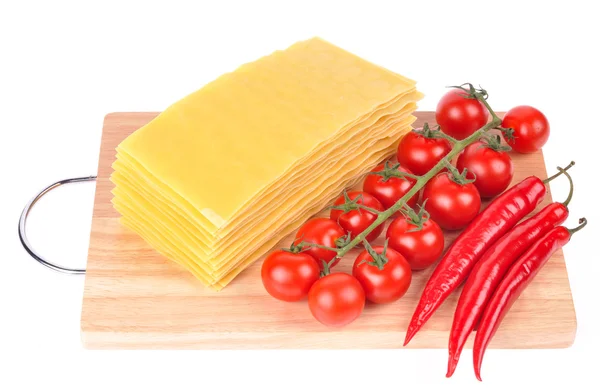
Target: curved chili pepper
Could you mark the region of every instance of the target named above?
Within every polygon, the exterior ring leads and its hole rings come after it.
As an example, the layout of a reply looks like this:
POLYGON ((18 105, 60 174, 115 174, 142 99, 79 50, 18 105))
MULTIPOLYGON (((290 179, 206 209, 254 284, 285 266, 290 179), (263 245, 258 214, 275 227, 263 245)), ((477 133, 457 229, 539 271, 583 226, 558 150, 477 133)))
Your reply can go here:
POLYGON ((570 189, 567 199, 561 203, 551 203, 534 216, 522 222, 503 236, 487 250, 473 268, 464 286, 456 308, 449 340, 449 352, 447 377, 451 377, 454 372, 467 339, 477 324, 490 297, 510 267, 528 247, 553 228, 563 223, 568 217, 568 206, 573 194, 573 183, 570 175, 559 168, 569 179, 570 189))
POLYGON ((449 352, 447 377, 451 377, 457 365, 463 347, 478 321, 490 297, 500 281, 511 265, 533 242, 553 228, 565 221, 568 215, 568 209, 561 203, 552 203, 531 218, 522 222, 501 238, 490 248, 486 252, 473 268, 465 284, 456 308, 454 319, 450 333, 449 344, 449 352))
POLYGON ((404 346, 406 345, 449 295, 465 280, 473 266, 489 247, 514 226, 526 215, 533 211, 542 200, 547 192, 544 182, 536 176, 530 176, 506 191, 498 197, 483 211, 477 216, 457 238, 444 255, 432 274, 425 287, 407 330, 404 346))
POLYGON ((534 244, 514 263, 500 283, 485 309, 476 336, 473 349, 473 362, 476 378, 481 381, 480 371, 484 353, 490 341, 500 325, 504 317, 519 296, 553 254, 570 240, 572 234, 583 228, 588 222, 582 218, 578 227, 571 230, 561 226, 555 227, 542 237, 534 244))
POLYGON ((404 346, 406 346, 419 329, 431 316, 444 301, 467 277, 471 269, 488 248, 513 227, 526 215, 533 211, 546 194, 545 184, 564 173, 576 163, 572 162, 556 174, 543 181, 534 176, 526 178, 506 191, 489 204, 456 239, 443 256, 427 283, 412 317, 405 337, 404 346))

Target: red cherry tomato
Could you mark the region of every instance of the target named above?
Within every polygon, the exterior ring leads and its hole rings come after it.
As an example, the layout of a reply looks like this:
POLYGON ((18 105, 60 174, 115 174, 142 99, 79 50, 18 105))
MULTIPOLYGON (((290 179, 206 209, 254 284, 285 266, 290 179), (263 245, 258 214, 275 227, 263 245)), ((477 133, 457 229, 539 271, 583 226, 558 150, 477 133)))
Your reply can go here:
POLYGON ((417 175, 424 175, 430 170, 446 155, 451 151, 452 147, 451 143, 447 140, 442 138, 429 138, 419 133, 419 130, 409 132, 404 136, 399 144, 397 152, 397 157, 400 164, 417 175))
POLYGON ((462 172, 465 167, 468 171, 468 178, 475 178, 474 184, 477 188, 481 197, 486 198, 491 198, 501 193, 508 187, 512 180, 514 172, 514 168, 513 163, 508 153, 495 150, 485 145, 485 143, 478 141, 466 147, 459 156, 457 162, 457 169, 462 172))
MULTIPOLYGON (((403 256, 392 248, 387 248, 385 256, 388 262, 383 265, 381 269, 376 265, 374 260, 367 250, 363 250, 356 259, 353 266, 353 275, 361 284, 366 296, 366 299, 374 303, 389 303, 397 300, 403 296, 409 288, 412 277, 412 272, 409 264, 403 256)), ((373 248, 378 254, 382 254, 384 248, 381 246, 374 246, 373 248)))
POLYGON ((437 175, 425 185, 422 199, 425 204, 425 208, 430 214, 431 219, 438 223, 443 229, 452 230, 458 230, 467 226, 479 213, 481 202, 480 196, 477 189, 473 183, 467 183, 463 185, 455 182, 451 177, 450 173, 446 172, 437 175))
POLYGON ((466 91, 458 89, 452 89, 443 96, 439 102, 436 109, 436 120, 442 131, 456 139, 461 140, 472 134, 486 124, 488 120, 488 111, 485 106, 478 100, 471 98, 467 98, 468 94, 466 91))
POLYGON ((501 124, 503 128, 512 128, 514 131, 513 135, 514 139, 510 140, 505 137, 509 145, 516 151, 522 153, 530 153, 535 151, 541 149, 548 139, 550 134, 550 128, 549 123, 546 117, 542 112, 531 106, 517 106, 506 113, 501 124))
MULTIPOLYGON (((302 241, 329 247, 336 248, 336 240, 342 237, 346 234, 343 228, 336 222, 327 218, 315 218, 306 222, 299 230, 296 235, 296 243, 302 241)), ((323 260, 328 263, 330 268, 334 266, 339 262, 339 258, 332 262, 336 255, 336 252, 322 248, 312 247, 304 252, 312 256, 317 262, 322 269, 323 267, 323 260)))
POLYGON ((313 316, 321 323, 328 326, 338 327, 346 325, 350 323, 360 316, 364 308, 365 302, 365 294, 361 285, 357 279, 350 275, 345 273, 335 273, 320 278, 311 288, 308 295, 308 300, 309 308, 313 316))
POLYGON ((386 233, 389 246, 404 256, 410 265, 412 270, 421 270, 426 268, 433 264, 439 258, 443 251, 444 247, 444 236, 442 230, 436 222, 430 219, 423 222, 421 230, 417 230, 417 226, 409 222, 407 218, 403 217, 397 217, 389 226, 386 233))
POLYGON ((313 257, 305 253, 293 253, 280 250, 271 253, 265 260, 262 265, 261 272, 261 276, 264 287, 270 295, 277 299, 285 301, 299 301, 307 296, 312 285, 319 279, 320 273, 320 269, 313 257))
MULTIPOLYGON (((411 189, 417 181, 411 178, 390 177, 386 180, 384 176, 373 174, 368 174, 365 179, 363 185, 363 190, 372 195, 387 209, 391 207, 411 189)), ((413 195, 407 202, 408 206, 414 207, 417 203, 418 195, 413 195)), ((380 172, 385 170, 385 164, 381 164, 373 169, 372 172, 380 172)), ((400 166, 396 168, 399 171, 412 174, 408 169, 400 166)))
MULTIPOLYGON (((352 210, 345 213, 341 210, 333 209, 330 213, 330 218, 338 223, 345 231, 350 232, 352 238, 354 238, 372 224, 376 220, 377 215, 363 209, 352 210)), ((357 203, 378 211, 384 211, 382 204, 376 198, 370 194, 362 191, 354 191, 346 193, 351 200, 355 200, 358 196, 362 196, 357 203)), ((381 224, 366 236, 367 241, 372 241, 380 235, 385 225, 381 224)), ((342 205, 346 202, 343 194, 335 201, 334 206, 342 205)))

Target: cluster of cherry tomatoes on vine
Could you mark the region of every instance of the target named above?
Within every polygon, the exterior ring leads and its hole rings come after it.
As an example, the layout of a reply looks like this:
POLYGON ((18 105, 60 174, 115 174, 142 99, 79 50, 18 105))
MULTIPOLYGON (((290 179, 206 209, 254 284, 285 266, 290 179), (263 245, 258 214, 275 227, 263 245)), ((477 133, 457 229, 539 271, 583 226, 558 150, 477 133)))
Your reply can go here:
POLYGON ((263 263, 261 274, 266 291, 275 298, 284 301, 298 301, 307 298, 310 311, 319 322, 329 326, 344 326, 359 317, 367 301, 374 303, 390 303, 402 297, 410 286, 413 271, 423 270, 436 262, 444 250, 444 236, 442 230, 461 230, 479 214, 482 198, 491 198, 503 192, 510 184, 513 177, 513 163, 506 151, 511 148, 518 152, 532 152, 542 148, 549 136, 549 125, 545 116, 537 109, 527 106, 519 106, 507 112, 501 125, 506 131, 486 135, 478 141, 466 147, 459 155, 454 166, 447 162, 447 168, 430 180, 419 193, 410 198, 388 226, 385 244, 372 246, 372 242, 384 232, 384 223, 372 229, 363 239, 362 250, 353 263, 352 274, 330 271, 339 263, 338 250, 373 224, 380 213, 391 207, 410 191, 419 177, 429 171, 452 150, 453 142, 468 137, 488 122, 488 111, 481 101, 469 97, 465 90, 458 88, 450 91, 441 98, 436 110, 437 128, 433 129, 426 125, 404 136, 398 147, 397 162, 388 161, 374 168, 365 178, 362 191, 345 192, 334 202, 328 218, 315 218, 307 221, 298 231, 291 248, 272 252, 263 263), (501 135, 510 146, 503 145, 501 135))

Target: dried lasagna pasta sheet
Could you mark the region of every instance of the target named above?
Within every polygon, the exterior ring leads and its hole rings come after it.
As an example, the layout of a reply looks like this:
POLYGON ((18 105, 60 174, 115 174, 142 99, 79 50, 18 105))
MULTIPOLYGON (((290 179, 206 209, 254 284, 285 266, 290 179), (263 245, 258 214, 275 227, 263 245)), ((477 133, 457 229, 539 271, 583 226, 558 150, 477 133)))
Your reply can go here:
MULTIPOLYGON (((188 202, 170 187, 151 175, 146 169, 133 158, 123 151, 118 153, 118 157, 122 163, 132 171, 137 171, 141 177, 145 177, 148 181, 147 183, 166 196, 168 201, 178 206, 191 217, 194 218, 195 222, 204 228, 200 231, 201 237, 206 237, 207 244, 213 244, 220 243, 221 237, 216 237, 207 231, 211 228, 210 223, 203 221, 203 216, 188 202)), ((340 135, 359 139, 358 138, 365 135, 360 131, 371 125, 379 125, 378 121, 384 117, 388 118, 391 113, 401 111, 400 113, 405 112, 408 107, 414 110, 415 106, 408 103, 421 98, 419 92, 413 92, 398 98, 394 103, 387 106, 380 111, 372 114, 367 118, 367 122, 362 122, 340 135)), ((279 180, 256 195, 259 199, 264 199, 264 195, 268 192, 276 192, 281 187, 287 187, 289 180, 296 176, 300 175, 307 170, 316 168, 315 163, 324 158, 331 158, 336 149, 344 148, 338 144, 344 144, 338 137, 331 147, 324 147, 323 152, 317 152, 314 159, 312 159, 304 166, 296 167, 291 170, 291 176, 279 180)), ((247 219, 249 212, 255 211, 256 201, 250 201, 245 212, 242 212, 240 219, 247 219)), ((225 228, 221 235, 226 236, 233 228, 225 228)), ((240 226, 238 222, 233 226, 237 229, 240 226)))
MULTIPOLYGON (((306 171, 317 167, 319 163, 326 159, 331 159, 339 149, 343 149, 342 142, 338 141, 318 154, 305 166, 301 166, 294 168, 290 174, 281 179, 275 184, 260 193, 255 201, 251 201, 245 211, 241 212, 239 220, 243 221, 248 219, 248 214, 260 210, 255 206, 259 206, 258 200, 265 202, 265 197, 275 195, 280 188, 286 188, 292 180, 302 176, 306 171)), ((201 220, 202 216, 196 211, 194 207, 169 187, 155 178, 137 162, 125 153, 119 153, 118 157, 123 164, 131 170, 139 172, 140 176, 146 178, 150 184, 167 197, 169 201, 181 207, 181 210, 185 212, 194 219, 197 224, 207 228, 207 223, 201 220)), ((410 102, 421 96, 417 93, 413 93, 405 96, 395 104, 371 119, 368 124, 375 127, 385 124, 385 120, 393 119, 397 115, 406 113, 415 108, 415 104, 410 102), (389 108, 394 108, 394 110, 389 110, 389 108)), ((214 243, 221 243, 221 240, 231 232, 232 227, 226 227, 219 237, 201 230, 207 244, 214 243)), ((345 135, 358 141, 368 135, 363 123, 360 126, 351 128, 345 135)), ((235 229, 239 228, 239 221, 234 225, 235 229)))
MULTIPOLYGON (((235 266, 231 265, 225 267, 225 271, 212 276, 206 272, 206 264, 198 261, 188 245, 178 241, 173 242, 172 225, 168 226, 160 222, 148 226, 148 222, 138 222, 138 227, 143 230, 154 229, 154 235, 150 237, 143 237, 154 247, 168 247, 172 252, 177 252, 174 257, 178 257, 178 262, 184 261, 186 269, 192 268, 195 276, 206 285, 220 284, 224 286, 233 279, 232 272, 238 273, 235 266)), ((250 255, 241 258, 241 262, 236 265, 249 264, 270 250, 275 243, 297 228, 313 214, 331 202, 345 186, 344 183, 334 187, 329 187, 327 192, 329 200, 321 200, 311 206, 300 215, 297 215, 295 223, 284 225, 281 230, 268 239, 264 245, 253 247, 254 251, 250 255)), ((373 154, 364 163, 370 167, 349 172, 348 176, 356 177, 348 183, 352 184, 361 179, 360 175, 395 152, 397 140, 393 140, 390 146, 373 154)), ((125 218, 140 217, 139 209, 128 209, 120 208, 120 204, 116 206, 125 218)))
POLYGON ((221 77, 169 107, 151 122, 125 139, 119 147, 132 156, 160 180, 165 182, 189 202, 217 228, 225 224, 231 216, 262 188, 275 180, 296 163, 302 163, 324 142, 345 126, 406 91, 414 88, 414 84, 319 39, 311 39, 246 65, 221 77), (205 190, 206 182, 219 182, 219 189, 205 190))
MULTIPOLYGON (((125 198, 139 207, 132 210, 141 218, 152 219, 154 223, 158 222, 167 229, 166 237, 177 245, 187 246, 192 256, 201 258, 201 266, 206 271, 212 271, 217 276, 221 275, 233 265, 236 259, 240 260, 249 254, 255 244, 259 244, 272 235, 277 234, 286 223, 295 218, 294 208, 288 208, 284 217, 277 218, 261 224, 247 233, 240 234, 240 238, 227 252, 209 257, 203 257, 203 253, 197 250, 198 241, 183 230, 182 226, 183 222, 176 214, 165 215, 164 210, 149 200, 149 196, 139 195, 133 191, 126 189, 119 193, 116 187, 115 198, 125 198)), ((300 200, 291 199, 291 203, 297 204, 296 208, 302 208, 305 203, 313 202, 326 195, 327 181, 317 183, 308 190, 313 195, 300 200)), ((357 159, 352 167, 367 162, 363 159, 357 159)), ((332 170, 338 174, 342 174, 343 170, 338 167, 332 170)), ((375 151, 371 145, 366 146, 375 151)), ((334 192, 335 197, 340 192, 334 192)))
MULTIPOLYGON (((242 234, 250 232, 249 228, 260 226, 260 222, 274 213, 274 210, 282 210, 280 205, 273 202, 275 199, 286 204, 296 203, 302 194, 313 190, 312 186, 319 186, 330 178, 330 174, 335 175, 337 170, 343 166, 343 161, 349 157, 353 157, 365 145, 362 138, 357 137, 355 141, 348 150, 335 150, 316 167, 324 171, 316 179, 302 175, 297 175, 294 179, 290 179, 281 192, 272 193, 266 193, 260 201, 252 205, 256 210, 257 217, 250 217, 240 223, 235 232, 242 234)), ((164 204, 165 213, 178 213, 182 215, 181 224, 186 226, 189 233, 198 237, 200 250, 205 254, 220 255, 233 241, 240 239, 234 234, 220 241, 220 247, 216 249, 209 247, 205 236, 202 235, 201 226, 195 224, 193 219, 187 218, 187 213, 176 206, 177 202, 166 198, 161 198, 160 193, 156 191, 156 183, 137 176, 134 171, 130 170, 118 160, 115 164, 115 173, 112 179, 117 183, 117 179, 130 188, 138 191, 141 195, 153 197, 158 202, 164 204), (124 178, 129 182, 123 182, 124 178)), ((396 130, 390 125, 406 116, 407 109, 403 109, 403 111, 380 120, 382 122, 373 128, 373 138, 388 136, 390 130, 396 130)), ((405 108, 411 108, 411 104, 405 108)))
POLYGON ((112 180, 115 184, 113 204, 122 217, 121 222, 138 234, 160 253, 183 266, 205 285, 217 290, 225 286, 246 267, 266 253, 279 241, 340 194, 342 190, 379 162, 394 153, 398 141, 409 130, 414 118, 411 114, 422 95, 416 91, 414 81, 372 64, 316 37, 276 52, 222 76, 171 106, 151 122, 132 134, 119 145, 112 180))

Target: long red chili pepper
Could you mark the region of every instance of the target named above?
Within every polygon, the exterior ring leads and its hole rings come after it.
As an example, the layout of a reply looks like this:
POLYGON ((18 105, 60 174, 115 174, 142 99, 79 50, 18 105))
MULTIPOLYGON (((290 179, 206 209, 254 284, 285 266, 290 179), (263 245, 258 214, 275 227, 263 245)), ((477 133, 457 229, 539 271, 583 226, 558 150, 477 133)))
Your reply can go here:
MULTIPOLYGON (((473 266, 488 248, 536 207, 542 200, 547 192, 544 181, 532 175, 510 188, 498 197, 482 212, 471 223, 457 238, 446 252, 434 271, 427 283, 410 322, 404 342, 405 347, 415 334, 432 315, 448 296, 466 279, 473 266)), ((545 181, 553 179, 563 172, 559 173, 545 181)), ((575 163, 571 163, 565 170, 571 167, 575 163)))
POLYGON ((571 230, 561 226, 556 227, 542 237, 533 245, 515 262, 506 275, 501 281, 485 309, 476 336, 473 349, 473 362, 476 378, 481 381, 480 371, 484 353, 490 341, 514 302, 553 254, 570 240, 572 234, 583 228, 587 223, 586 218, 581 218, 578 227, 571 230))
POLYGON ((565 202, 549 204, 534 216, 522 222, 503 236, 487 250, 473 268, 464 286, 454 314, 454 319, 450 333, 448 366, 447 377, 451 377, 455 370, 462 350, 469 336, 478 322, 485 307, 492 294, 510 267, 521 255, 530 246, 553 228, 563 223, 568 217, 568 205, 573 195, 573 183, 570 176, 566 173, 570 183, 570 192, 565 202))

